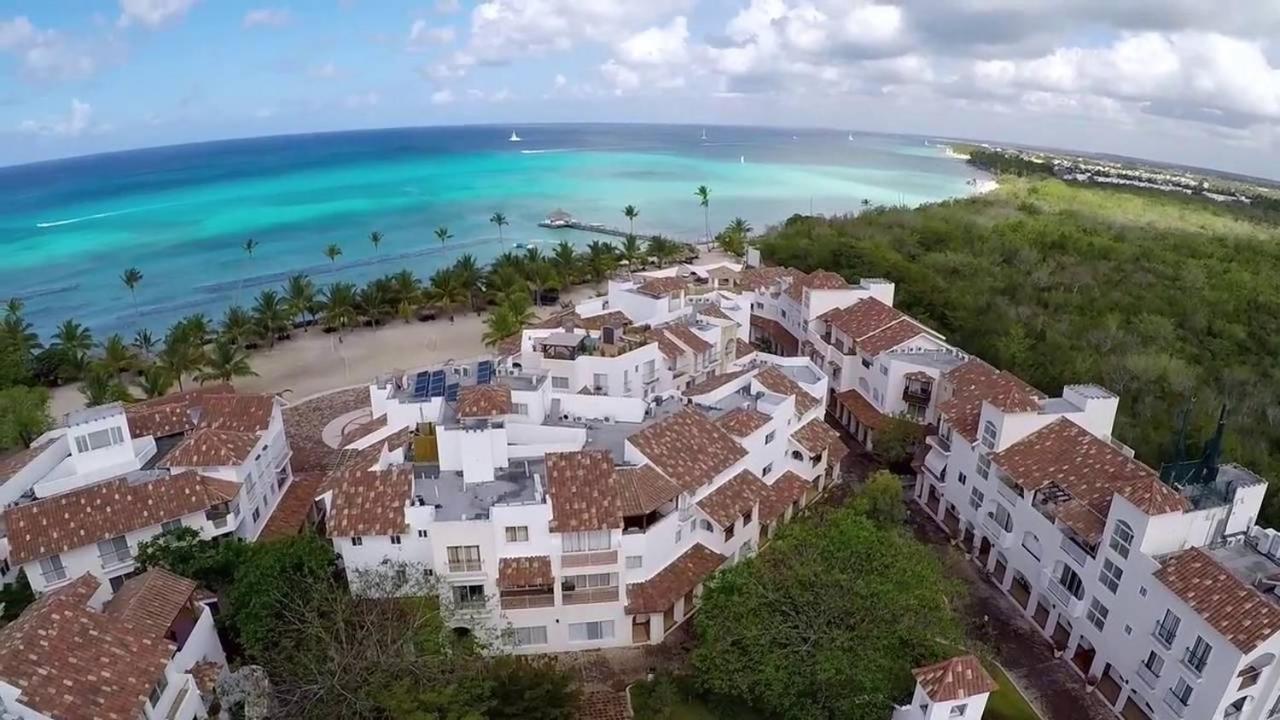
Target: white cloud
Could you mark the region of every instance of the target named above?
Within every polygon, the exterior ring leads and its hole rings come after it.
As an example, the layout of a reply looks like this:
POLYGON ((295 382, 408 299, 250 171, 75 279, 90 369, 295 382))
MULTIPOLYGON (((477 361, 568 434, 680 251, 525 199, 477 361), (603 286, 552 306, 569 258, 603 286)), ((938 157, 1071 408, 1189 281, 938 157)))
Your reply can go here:
POLYGON ((261 107, 254 111, 253 116, 259 119, 267 119, 276 115, 277 110, 273 107, 266 106, 268 107, 261 107))
POLYGON ((413 22, 410 29, 408 40, 410 49, 420 49, 434 45, 443 45, 452 43, 455 37, 455 31, 453 27, 449 26, 432 27, 425 20, 419 19, 413 22))
POLYGON ((286 9, 274 8, 258 8, 247 11, 243 18, 241 26, 247 29, 257 27, 279 27, 288 24, 292 18, 290 11, 286 9))
POLYGON ((430 102, 434 105, 446 105, 454 102, 455 98, 451 90, 447 89, 435 91, 430 97, 430 102))
POLYGON ((370 92, 353 94, 346 96, 343 100, 343 105, 348 108, 353 109, 365 109, 377 106, 381 100, 380 94, 375 91, 368 91, 370 92))
POLYGON ((618 45, 617 54, 621 62, 631 65, 649 65, 682 64, 687 62, 689 54, 687 44, 689 34, 686 17, 677 15, 666 27, 652 27, 627 38, 618 45))
POLYGON ((567 82, 567 78, 562 74, 555 74, 553 81, 554 87, 558 88, 562 88, 566 86, 567 82))
POLYGON ((72 98, 70 110, 67 116, 43 121, 29 120, 24 121, 19 127, 20 131, 34 134, 70 137, 78 137, 91 129, 98 130, 92 126, 93 111, 90 104, 72 98))
POLYGON ((0 52, 10 53, 16 58, 23 74, 30 79, 41 80, 74 80, 86 78, 93 74, 97 68, 97 61, 88 51, 75 45, 57 31, 37 28, 26 16, 17 16, 7 21, 0 21, 0 52))
POLYGON ((641 79, 639 73, 629 67, 619 64, 616 60, 610 59, 600 66, 600 71, 607 81, 613 86, 615 94, 621 94, 639 89, 641 79))
POLYGON ((307 76, 317 79, 333 79, 338 77, 342 74, 339 69, 332 61, 310 66, 307 71, 307 76))
POLYGON ((10 21, 0 21, 0 51, 9 51, 30 45, 40 36, 39 32, 26 16, 16 16, 10 21))
POLYGON ((459 0, 436 0, 435 5, 436 11, 443 14, 450 14, 458 12, 461 8, 459 0))
POLYGON ((119 0, 121 14, 117 24, 121 27, 128 27, 135 24, 139 24, 153 29, 181 19, 193 7, 197 0, 119 0))

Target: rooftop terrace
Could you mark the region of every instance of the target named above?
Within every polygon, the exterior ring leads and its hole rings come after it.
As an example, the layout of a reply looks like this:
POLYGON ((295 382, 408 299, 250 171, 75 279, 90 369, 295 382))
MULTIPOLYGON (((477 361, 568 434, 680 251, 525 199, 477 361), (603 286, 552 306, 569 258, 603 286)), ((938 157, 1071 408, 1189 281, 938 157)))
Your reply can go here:
POLYGON ((427 504, 436 506, 436 520, 441 521, 453 521, 487 519, 492 506, 541 503, 544 497, 546 471, 544 461, 540 460, 514 461, 508 469, 495 469, 495 480, 481 483, 463 483, 463 473, 454 471, 442 471, 436 464, 414 464, 413 495, 427 504))

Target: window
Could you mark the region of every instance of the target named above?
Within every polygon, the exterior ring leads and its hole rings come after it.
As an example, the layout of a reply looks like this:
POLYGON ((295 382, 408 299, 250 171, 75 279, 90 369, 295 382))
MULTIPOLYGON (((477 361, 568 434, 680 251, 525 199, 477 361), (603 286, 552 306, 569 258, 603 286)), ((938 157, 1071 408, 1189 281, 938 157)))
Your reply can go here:
POLYGON ((1159 677, 1164 667, 1164 660, 1156 651, 1151 650, 1142 665, 1150 672, 1153 677, 1159 677))
POLYGON ((1196 640, 1186 653, 1185 658, 1186 665, 1198 674, 1202 673, 1208 661, 1212 648, 1210 644, 1205 641, 1203 637, 1197 636, 1196 640))
POLYGON ((608 378, 607 374, 599 373, 593 373, 593 387, 597 390, 605 390, 608 386, 608 378))
POLYGON ((1172 698, 1184 706, 1189 705, 1190 698, 1192 694, 1192 688, 1188 682, 1180 676, 1171 691, 1172 698))
POLYGON ((401 566, 395 569, 395 574, 398 586, 402 586, 407 583, 407 571, 405 567, 401 566))
POLYGON ((1106 619, 1109 613, 1108 608, 1101 604, 1095 596, 1091 600, 1089 608, 1087 612, 1087 619, 1099 632, 1104 629, 1106 619))
POLYGON ((881 392, 877 389, 873 389, 873 400, 875 404, 879 405, 881 402, 881 392))
POLYGON ((970 506, 975 512, 980 511, 984 501, 984 494, 978 487, 973 487, 971 493, 969 504, 970 506))
POLYGON ((617 573, 595 573, 593 574, 567 575, 561 578, 562 590, 571 591, 618 587, 617 573))
POLYGON ((1113 593, 1117 592, 1123 573, 1120 567, 1114 563, 1109 559, 1105 559, 1104 564, 1099 575, 1099 581, 1113 593))
POLYGON ((505 533, 506 542, 512 543, 519 542, 528 542, 529 538, 527 526, 506 526, 505 533))
POLYGON ((675 537, 675 543, 678 545, 682 541, 683 535, 683 527, 682 525, 676 528, 675 537))
POLYGON ((986 421, 983 425, 981 443, 986 449, 994 450, 996 446, 997 431, 995 425, 990 421, 986 421))
POLYGON ((401 535, 390 535, 390 541, 392 545, 401 545, 401 535))
POLYGON ((1083 582, 1079 575, 1069 566, 1062 564, 1061 569, 1058 575, 1058 583, 1070 593, 1072 597, 1079 599, 1083 599, 1083 582))
POLYGON ((773 468, 773 464, 771 463, 763 467, 761 474, 762 477, 768 477, 771 473, 773 468))
POLYGON ((957 479, 958 483, 962 486, 966 485, 967 479, 967 475, 963 472, 959 472, 957 479))
POLYGON ((182 527, 183 525, 182 521, 180 519, 176 520, 165 521, 161 525, 161 533, 172 531, 182 527))
POLYGON ((879 367, 880 373, 884 376, 888 376, 888 366, 882 363, 879 367))
POLYGON ((1113 530, 1108 546, 1122 558, 1127 558, 1134 536, 1132 529, 1126 522, 1118 519, 1113 530))
POLYGON ((960 704, 952 707, 949 711, 949 718, 963 718, 967 709, 967 704, 960 704))
POLYGON ((710 521, 705 519, 700 519, 700 526, 703 531, 709 532, 713 532, 713 526, 710 521))
POLYGON ((512 413, 520 415, 528 415, 529 413, 528 405, 524 403, 512 403, 512 413))
POLYGON ((1155 637, 1167 647, 1171 646, 1176 638, 1177 633, 1180 623, 1180 618, 1170 610, 1166 610, 1165 615, 1156 628, 1155 633, 1155 637))
POLYGON ((731 524, 725 528, 723 536, 724 541, 727 542, 733 538, 735 534, 735 525, 731 524))
POLYGON ((745 527, 751 523, 753 519, 753 509, 749 509, 742 514, 742 525, 745 527))
POLYGON ((610 620, 579 623, 572 623, 568 624, 569 634, 569 641, 574 642, 596 641, 614 638, 614 622, 610 620))
POLYGON ((574 532, 563 534, 563 552, 580 552, 604 550, 610 549, 610 532, 606 530, 574 532))
POLYGON ((626 569, 639 569, 643 567, 643 556, 639 555, 635 555, 633 556, 626 556, 625 561, 625 565, 626 569))
POLYGON ((553 389, 569 389, 569 380, 567 377, 553 376, 551 378, 553 389))
POLYGON ((1028 531, 1023 534, 1022 546, 1032 557, 1038 560, 1041 558, 1041 547, 1038 538, 1034 533, 1028 531))
POLYGON ((261 512, 259 507, 255 507, 251 514, 252 522, 257 523, 260 517, 261 512))
POLYGON ((363 545, 363 540, 361 536, 352 536, 351 539, 351 545, 357 547, 363 545))
POLYGON ((518 627, 514 628, 513 640, 516 647, 522 647, 547 644, 547 630, 546 626, 533 626, 531 627, 518 627))
POLYGON ((482 568, 481 556, 478 546, 447 546, 446 551, 450 572, 479 572, 482 568))
POLYGON ((116 426, 103 429, 75 437, 77 452, 86 452, 124 443, 122 430, 116 426))
POLYGON ((56 554, 39 560, 39 565, 43 578, 46 583, 53 583, 66 579, 67 575, 66 570, 60 556, 56 554))
POLYGON ((978 458, 976 467, 978 475, 985 480, 989 478, 989 473, 991 462, 990 457, 985 454, 980 454, 978 458))
POLYGON ((428 538, 428 529, 417 529, 417 538, 428 538))
POLYGON ((460 607, 467 608, 473 608, 484 604, 485 600, 484 585, 456 585, 452 587, 452 593, 455 604, 460 607))
POLYGON ((767 445, 771 443, 775 439, 776 431, 771 431, 765 435, 765 444, 767 445))
POLYGON ((148 697, 148 702, 151 707, 155 707, 162 697, 167 687, 167 679, 162 673, 156 683, 152 688, 148 697))
POLYGON ((126 537, 124 535, 97 542, 100 558, 104 568, 122 564, 132 559, 131 551, 126 537))

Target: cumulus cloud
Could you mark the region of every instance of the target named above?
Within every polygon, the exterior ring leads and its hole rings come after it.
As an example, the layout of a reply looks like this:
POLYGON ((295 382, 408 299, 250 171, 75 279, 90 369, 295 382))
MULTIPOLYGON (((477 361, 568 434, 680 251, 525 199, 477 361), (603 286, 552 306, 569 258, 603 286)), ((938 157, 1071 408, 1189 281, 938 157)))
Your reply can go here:
POLYGON ((92 126, 93 111, 91 105, 76 99, 72 99, 69 113, 63 117, 41 120, 26 120, 19 126, 19 130, 27 133, 68 137, 78 137, 92 129, 99 129, 92 126))
POLYGON ((181 19, 195 4, 197 0, 119 0, 121 14, 117 23, 121 27, 128 27, 136 24, 154 29, 181 19))
POLYGON ((432 27, 425 20, 419 19, 412 23, 408 38, 408 44, 411 51, 435 45, 443 45, 452 43, 455 37, 455 31, 453 27, 449 26, 432 27))
POLYGON ((434 105, 446 105, 454 102, 455 98, 451 90, 447 89, 442 89, 432 93, 430 97, 430 102, 434 105))
POLYGON ((435 5, 436 11, 443 14, 450 14, 458 12, 461 8, 459 0, 436 0, 435 5))
POLYGON ((17 16, 9 20, 0 20, 0 52, 13 55, 25 76, 34 80, 74 80, 86 78, 94 73, 97 68, 97 62, 91 53, 74 43, 57 31, 36 27, 26 16, 17 16))
POLYGON ((288 24, 291 20, 291 14, 287 9, 273 8, 258 8, 249 10, 243 17, 242 26, 247 29, 258 27, 279 27, 288 24))

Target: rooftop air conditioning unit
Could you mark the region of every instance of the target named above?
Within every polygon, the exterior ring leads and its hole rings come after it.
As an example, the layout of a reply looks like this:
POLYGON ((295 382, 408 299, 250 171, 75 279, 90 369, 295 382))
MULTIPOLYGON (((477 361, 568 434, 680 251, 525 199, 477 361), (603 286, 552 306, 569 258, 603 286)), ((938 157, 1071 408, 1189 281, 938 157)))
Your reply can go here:
POLYGON ((1267 540, 1267 529, 1254 525, 1248 532, 1248 540, 1250 544, 1256 548, 1261 548, 1267 540))

